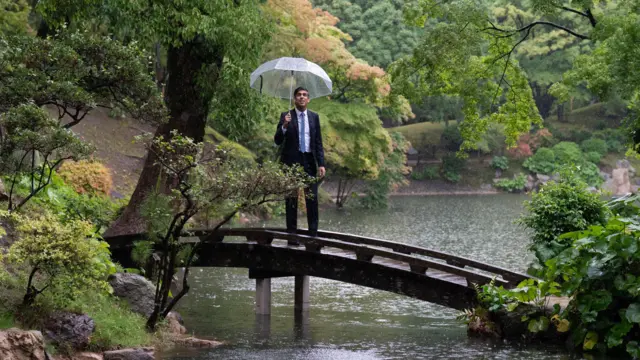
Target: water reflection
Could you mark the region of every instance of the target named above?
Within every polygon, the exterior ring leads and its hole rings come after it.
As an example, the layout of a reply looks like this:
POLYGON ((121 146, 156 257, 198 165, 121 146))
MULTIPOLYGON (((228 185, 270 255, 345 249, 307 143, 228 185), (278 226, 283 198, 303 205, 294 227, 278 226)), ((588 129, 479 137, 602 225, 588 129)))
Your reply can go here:
MULTIPOLYGON (((248 278, 246 269, 199 269, 193 272, 192 289, 182 302, 179 309, 189 330, 200 336, 213 336, 230 344, 222 348, 198 351, 175 349, 164 355, 162 359, 179 360, 229 359, 513 359, 569 359, 561 349, 523 348, 501 343, 492 343, 468 338, 464 326, 455 321, 456 311, 395 294, 319 278, 310 278, 310 310, 303 314, 294 314, 294 278, 276 278, 272 280, 272 315, 256 316, 254 311, 255 281, 248 278)), ((324 211, 321 215, 321 228, 370 236, 424 246, 473 258, 520 271, 525 270, 530 258, 526 251, 527 241, 523 229, 512 223, 522 211, 523 196, 468 196, 404 197, 392 199, 392 208, 384 211, 324 211)), ((264 226, 282 226, 283 219, 264 226)))

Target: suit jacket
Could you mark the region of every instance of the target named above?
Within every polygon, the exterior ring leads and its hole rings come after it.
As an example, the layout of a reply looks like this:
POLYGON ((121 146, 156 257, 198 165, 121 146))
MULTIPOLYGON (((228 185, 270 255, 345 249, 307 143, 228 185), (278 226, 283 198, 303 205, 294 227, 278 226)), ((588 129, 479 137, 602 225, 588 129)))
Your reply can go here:
MULTIPOLYGON (((299 135, 297 114, 294 108, 290 111, 292 117, 286 132, 283 132, 282 126, 285 115, 289 112, 283 112, 280 116, 280 120, 277 127, 274 139, 276 145, 280 145, 284 144, 281 154, 280 159, 284 164, 291 165, 300 161, 298 153, 299 151, 299 135)), ((309 126, 310 143, 309 148, 314 157, 318 166, 324 166, 324 153, 320 125, 319 115, 316 113, 307 109, 307 114, 309 126)))

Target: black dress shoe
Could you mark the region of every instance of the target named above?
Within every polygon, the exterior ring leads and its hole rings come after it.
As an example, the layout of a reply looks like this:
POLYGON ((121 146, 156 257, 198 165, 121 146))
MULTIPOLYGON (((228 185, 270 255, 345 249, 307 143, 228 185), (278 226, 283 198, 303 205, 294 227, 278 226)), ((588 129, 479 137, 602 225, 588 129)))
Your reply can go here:
POLYGON ((318 236, 317 231, 309 231, 308 236, 312 237, 316 237, 318 236))
POLYGON ((287 245, 290 246, 300 246, 300 242, 293 240, 287 240, 287 245))

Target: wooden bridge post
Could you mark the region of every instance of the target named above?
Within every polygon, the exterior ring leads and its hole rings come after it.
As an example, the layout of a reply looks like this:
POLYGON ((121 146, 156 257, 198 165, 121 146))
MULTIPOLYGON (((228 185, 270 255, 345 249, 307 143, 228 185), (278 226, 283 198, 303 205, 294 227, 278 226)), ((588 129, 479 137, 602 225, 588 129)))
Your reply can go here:
POLYGON ((255 310, 257 315, 270 315, 271 309, 271 278, 256 278, 256 301, 255 310))
POLYGON ((298 312, 309 311, 309 276, 305 275, 295 275, 294 294, 294 311, 298 312))

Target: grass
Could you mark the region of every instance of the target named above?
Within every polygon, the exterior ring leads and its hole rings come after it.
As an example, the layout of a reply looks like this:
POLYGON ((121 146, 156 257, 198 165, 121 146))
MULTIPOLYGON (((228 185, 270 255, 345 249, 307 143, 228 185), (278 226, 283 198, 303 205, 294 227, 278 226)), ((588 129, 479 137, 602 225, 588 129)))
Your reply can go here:
POLYGON ((74 302, 73 309, 85 313, 95 321, 96 328, 89 345, 90 349, 98 351, 108 349, 132 347, 147 346, 153 343, 153 335, 148 333, 145 328, 146 320, 144 317, 130 311, 127 304, 113 297, 100 294, 84 294, 74 302))
POLYGON ((7 329, 11 328, 16 327, 16 325, 13 314, 5 312, 0 312, 0 329, 7 329))
POLYGON ((566 115, 566 120, 561 122, 558 119, 556 115, 548 117, 545 121, 545 125, 552 127, 564 132, 574 130, 593 130, 605 128, 615 128, 619 126, 622 117, 609 114, 607 114, 604 102, 591 105, 576 109, 566 115))
POLYGON ((389 131, 399 131, 406 139, 410 141, 413 147, 419 149, 426 147, 428 145, 439 145, 441 135, 445 128, 444 123, 422 122, 424 123, 419 123, 413 124, 390 128, 386 129, 389 131))

